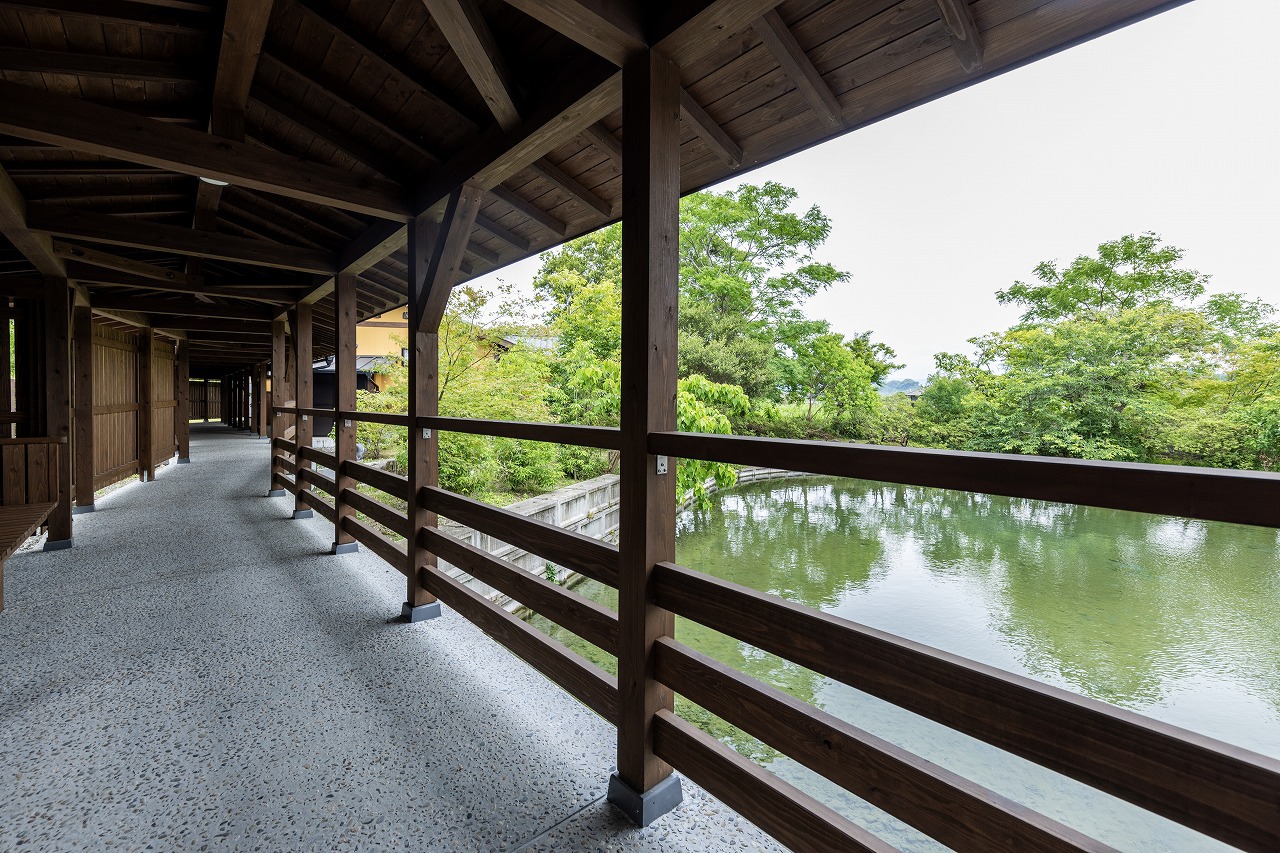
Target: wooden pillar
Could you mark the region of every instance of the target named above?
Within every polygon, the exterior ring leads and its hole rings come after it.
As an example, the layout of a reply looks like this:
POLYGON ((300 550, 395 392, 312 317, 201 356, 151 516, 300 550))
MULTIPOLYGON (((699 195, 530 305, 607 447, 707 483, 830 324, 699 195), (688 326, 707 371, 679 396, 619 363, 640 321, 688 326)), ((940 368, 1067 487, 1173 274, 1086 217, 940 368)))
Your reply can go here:
POLYGON ((42 322, 42 304, 33 299, 20 299, 17 303, 14 325, 15 398, 14 402, 15 410, 21 414, 15 424, 14 433, 16 437, 37 437, 43 434, 44 425, 43 410, 43 396, 36 382, 43 373, 42 352, 37 346, 40 337, 37 333, 42 322))
MULTIPOLYGON (((265 361, 257 367, 257 388, 256 409, 257 431, 260 437, 267 438, 269 434, 269 426, 271 422, 271 414, 270 395, 267 389, 268 379, 268 365, 265 361)), ((283 374, 278 380, 284 383, 283 374)))
POLYGON ((189 343, 184 337, 176 340, 176 357, 175 372, 176 392, 175 396, 176 402, 175 422, 178 454, 177 463, 182 464, 190 462, 190 422, 192 418, 190 388, 189 343))
POLYGON ((652 650, 657 639, 674 634, 674 616, 652 604, 651 581, 654 564, 675 559, 675 462, 648 454, 648 433, 676 429, 678 267, 680 164, 680 78, 677 66, 658 54, 648 50, 629 59, 623 70, 624 163, 623 175, 620 526, 618 687, 619 691, 618 771, 610 780, 608 798, 641 827, 678 805, 682 797, 679 781, 668 764, 653 754, 652 722, 657 711, 673 709, 673 694, 653 677, 652 650))
POLYGON ((203 389, 204 393, 202 411, 203 422, 207 424, 210 420, 210 391, 212 384, 207 378, 203 382, 203 389))
MULTIPOLYGON (((313 308, 310 303, 298 303, 293 314, 294 319, 295 397, 296 406, 301 409, 314 407, 313 387, 313 324, 312 320, 313 308)), ((299 415, 296 420, 294 441, 297 448, 311 447, 313 438, 313 418, 309 415, 299 415)), ((309 518, 314 512, 295 495, 294 518, 309 518)), ((311 464, 295 455, 295 478, 301 470, 310 469, 311 464)))
MULTIPOLYGON (((9 300, 5 297, 0 303, 5 311, 0 319, 0 413, 7 417, 11 416, 14 409, 13 402, 12 368, 10 348, 11 344, 11 315, 8 310, 9 300)), ((0 437, 7 438, 13 435, 14 425, 7 420, 0 424, 0 437)))
POLYGON ((482 189, 466 184, 451 194, 439 228, 426 216, 415 217, 409 228, 409 387, 408 410, 414 420, 409 432, 407 477, 412 500, 409 507, 412 535, 409 543, 406 600, 401 612, 406 621, 415 622, 441 615, 439 602, 421 584, 420 573, 436 568, 438 557, 421 547, 416 531, 437 525, 437 515, 424 509, 418 495, 424 487, 439 485, 438 434, 415 420, 438 415, 439 330, 452 288, 459 278, 466 246, 484 195, 482 189))
POLYGON ((284 437, 284 429, 285 415, 275 411, 275 407, 283 407, 286 403, 286 385, 285 377, 288 372, 287 323, 283 318, 276 318, 272 325, 272 349, 270 402, 272 407, 270 418, 272 446, 270 460, 268 497, 283 497, 288 494, 280 477, 281 471, 276 462, 275 441, 284 437))
POLYGON ((335 535, 333 553, 337 554, 354 552, 359 548, 353 536, 343 528, 345 518, 354 516, 354 510, 342 499, 343 491, 356 488, 354 480, 344 474, 344 463, 356 460, 355 423, 338 417, 338 411, 354 411, 356 404, 356 376, 355 367, 357 314, 356 297, 356 275, 349 273, 340 273, 337 277, 335 292, 335 413, 336 458, 335 535))
POLYGON ((260 421, 261 405, 264 387, 263 375, 265 371, 263 365, 258 364, 250 368, 249 379, 249 402, 248 419, 250 432, 255 438, 263 435, 265 431, 260 421))
POLYGON ((140 477, 143 481, 154 480, 155 473, 153 432, 154 390, 153 376, 154 332, 149 326, 140 332, 138 397, 139 405, 137 426, 139 471, 140 477))
POLYGON ((72 407, 71 323, 72 294, 68 281, 60 277, 46 277, 44 291, 44 373, 44 395, 45 435, 65 442, 60 456, 58 486, 58 503, 48 520, 49 531, 45 551, 70 547, 72 536, 72 476, 70 451, 72 407))
POLYGON ((94 430, 93 409, 94 401, 93 374, 93 329, 91 308, 86 305, 76 305, 73 309, 74 393, 74 449, 75 513, 93 512, 94 508, 94 430))

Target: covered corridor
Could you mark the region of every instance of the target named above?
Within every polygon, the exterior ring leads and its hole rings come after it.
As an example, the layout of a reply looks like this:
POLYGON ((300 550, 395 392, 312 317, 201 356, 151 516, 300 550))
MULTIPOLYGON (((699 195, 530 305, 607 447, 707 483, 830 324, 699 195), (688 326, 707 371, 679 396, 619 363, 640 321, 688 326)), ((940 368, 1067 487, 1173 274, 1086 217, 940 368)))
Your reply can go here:
POLYGON ((99 500, 97 512, 78 517, 74 549, 19 554, 9 561, 8 600, 0 631, 0 849, 201 849, 204 843, 221 850, 579 850, 776 849, 770 838, 686 781, 683 806, 646 829, 637 829, 604 800, 606 777, 615 760, 616 730, 453 612, 410 626, 396 621, 403 576, 369 552, 331 556, 332 526, 321 518, 293 521, 291 500, 266 498, 269 444, 221 426, 193 427, 192 465, 166 465, 151 483, 133 483, 99 500))

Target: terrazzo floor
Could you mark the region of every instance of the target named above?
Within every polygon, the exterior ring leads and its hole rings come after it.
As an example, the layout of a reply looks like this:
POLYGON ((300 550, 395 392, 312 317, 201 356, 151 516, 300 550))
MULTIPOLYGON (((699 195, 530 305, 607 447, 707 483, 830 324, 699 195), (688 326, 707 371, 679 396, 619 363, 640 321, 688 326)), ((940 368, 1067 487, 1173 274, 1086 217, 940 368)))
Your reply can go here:
POLYGON ((221 427, 193 428, 192 465, 166 465, 153 482, 128 485, 100 499, 96 513, 77 516, 72 550, 19 553, 6 564, 6 610, 0 614, 0 850, 303 850, 544 851, 777 850, 776 843, 686 779, 684 804, 646 829, 635 829, 602 799, 614 756, 614 729, 447 608, 442 618, 410 626, 398 622, 403 578, 370 553, 329 556, 332 528, 324 519, 291 520, 292 498, 265 498, 268 443, 221 427))

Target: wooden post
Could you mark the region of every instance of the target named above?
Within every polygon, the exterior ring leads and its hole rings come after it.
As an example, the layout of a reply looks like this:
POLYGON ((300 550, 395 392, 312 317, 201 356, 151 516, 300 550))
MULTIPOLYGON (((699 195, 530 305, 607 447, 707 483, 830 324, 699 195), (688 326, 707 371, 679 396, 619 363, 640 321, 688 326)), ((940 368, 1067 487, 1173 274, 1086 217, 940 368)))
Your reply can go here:
POLYGON ((176 356, 175 373, 176 391, 175 398, 177 404, 175 414, 178 454, 177 464, 190 463, 190 422, 192 418, 191 406, 189 356, 189 343, 184 337, 176 340, 176 356))
POLYGON ((272 448, 270 459, 268 497, 283 497, 288 494, 278 477, 279 471, 276 461, 274 442, 276 438, 283 438, 285 416, 273 410, 285 405, 286 381, 288 355, 286 343, 287 323, 283 318, 278 318, 273 321, 272 329, 271 396, 271 425, 272 448))
POLYGON ((153 378, 154 331, 149 327, 142 330, 140 336, 139 359, 138 422, 137 426, 138 442, 139 476, 144 481, 153 480, 155 474, 153 436, 154 387, 153 378))
POLYGON ((675 461, 648 454, 648 433, 676 429, 678 258, 678 213, 680 182, 680 78, 677 66, 657 53, 646 51, 628 60, 623 70, 624 162, 623 176, 620 525, 618 688, 619 692, 618 771, 610 780, 608 798, 639 825, 644 827, 682 801, 679 778, 652 750, 652 724, 656 712, 673 709, 673 694, 653 677, 652 649, 657 639, 673 635, 674 615, 652 605, 651 578, 654 564, 675 558, 675 461))
POLYGON ((45 278, 44 299, 44 395, 45 435, 65 442, 59 455, 58 502, 48 520, 48 538, 45 545, 46 552, 70 547, 72 538, 72 478, 70 450, 72 406, 71 322, 72 292, 65 278, 51 276, 45 278))
MULTIPOLYGON (((299 302, 294 311, 295 404, 299 408, 310 408, 314 405, 313 390, 313 351, 312 322, 313 308, 310 303, 299 302)), ((295 448, 311 447, 314 421, 310 415, 298 415, 295 424, 295 448)), ((314 512, 295 495, 294 518, 310 518, 314 512)), ((310 464, 295 454, 295 478, 301 470, 310 469, 310 464)))
POLYGON ((42 413, 43 395, 38 392, 36 381, 42 374, 42 354, 35 344, 40 338, 35 334, 40 323, 40 307, 34 299, 17 300, 18 306, 14 325, 15 397, 14 404, 16 410, 23 414, 15 424, 14 433, 16 437, 36 437, 43 433, 44 423, 42 413))
POLYGON ((355 481, 344 474, 345 463, 356 459, 356 425, 337 416, 338 411, 354 411, 356 404, 356 376, 355 367, 357 314, 356 297, 356 275, 349 273, 340 273, 337 277, 335 292, 335 434, 336 438, 335 457, 335 492, 335 535, 333 554, 353 553, 359 549, 353 536, 343 528, 343 520, 354 515, 354 509, 343 500, 343 492, 348 489, 355 490, 355 481))
MULTIPOLYGON (((10 348, 12 319, 8 310, 9 300, 5 297, 0 304, 6 310, 0 320, 0 414, 8 416, 13 413, 13 386, 11 378, 12 370, 10 348)), ((6 422, 0 425, 0 437, 6 438, 12 437, 14 428, 13 424, 6 422)))
MULTIPOLYGON (((271 418, 270 396, 267 390, 268 363, 264 362, 257 367, 257 385, 256 414, 258 434, 261 438, 268 438, 271 418)), ((283 375, 279 378, 283 385, 283 375)))
POLYGON ((210 380, 206 379, 202 381, 204 394, 202 412, 203 422, 208 423, 211 417, 210 404, 210 392, 211 384, 210 380))
POLYGON ((250 433, 254 437, 258 437, 265 433, 260 422, 261 401, 263 394, 263 366, 259 364, 250 368, 249 379, 249 405, 248 416, 250 433))
POLYGON ((94 511, 94 473, 93 372, 93 329, 91 308, 86 305, 76 305, 73 310, 74 366, 74 449, 75 513, 85 513, 94 511))

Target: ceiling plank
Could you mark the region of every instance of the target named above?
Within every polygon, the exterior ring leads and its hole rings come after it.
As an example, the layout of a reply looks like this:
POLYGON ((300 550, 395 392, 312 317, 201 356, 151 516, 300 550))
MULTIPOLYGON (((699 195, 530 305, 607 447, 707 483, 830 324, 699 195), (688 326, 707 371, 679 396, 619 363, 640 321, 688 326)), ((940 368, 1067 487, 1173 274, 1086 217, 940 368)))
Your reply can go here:
POLYGON ((499 185, 492 188, 490 192, 493 196, 522 214, 557 237, 564 237, 568 231, 567 224, 518 195, 504 186, 499 185))
MULTIPOLYGON (((103 268, 129 274, 136 278, 187 285, 198 289, 203 287, 204 283, 201 276, 189 276, 185 273, 137 260, 123 257, 100 250, 68 243, 61 240, 52 240, 53 250, 62 259, 80 262, 80 267, 87 266, 103 268)), ((80 269, 86 276, 68 276, 78 280, 93 281, 90 270, 80 269)))
POLYGON ((667 18, 653 26, 652 33, 660 34, 652 44, 653 48, 679 64, 686 64, 704 54, 720 43, 749 27, 766 12, 778 6, 781 0, 684 0, 656 6, 656 11, 667 18))
POLYGON ((545 158, 540 158, 527 168, 545 181, 560 189, 593 212, 603 221, 611 218, 613 211, 611 205, 596 195, 557 166, 545 158))
POLYGON ((157 315, 150 320, 158 328, 182 330, 190 332, 231 333, 247 336, 270 336, 272 332, 270 321, 240 320, 230 320, 167 315, 157 315))
POLYGON ((474 0, 423 0, 425 6, 500 126, 507 132, 517 126, 522 119, 512 96, 512 88, 501 53, 486 22, 474 0))
POLYGON ((270 320, 275 312, 270 308, 211 304, 197 301, 175 300, 117 295, 96 291, 91 294, 92 308, 106 310, 127 310, 150 314, 169 314, 232 320, 270 320))
POLYGON ((983 61, 983 46, 980 33, 967 0, 937 0, 937 4, 952 44, 953 49, 965 73, 971 73, 981 68, 983 61))
POLYGON ((398 221, 407 221, 410 216, 399 185, 355 176, 347 172, 236 141, 222 139, 191 129, 161 122, 49 92, 35 90, 7 82, 0 82, 0 132, 195 176, 208 177, 267 192, 398 221))
POLYGON ((179 33, 206 34, 209 17, 207 13, 175 9, 167 10, 145 3, 126 0, 0 0, 0 7, 26 11, 45 12, 64 17, 85 18, 98 23, 120 24, 137 27, 179 33))
POLYGON ((344 153, 363 165, 387 178, 394 179, 397 174, 406 172, 404 164, 397 165, 393 159, 363 142, 333 127, 314 114, 288 100, 259 87, 249 99, 270 113, 305 131, 328 145, 344 153))
POLYGON ((201 81, 200 75, 193 67, 179 63, 139 59, 132 57, 109 56, 15 47, 0 47, 0 70, 131 80, 167 83, 193 83, 201 81))
POLYGON ((531 245, 529 241, 513 231, 482 215, 477 215, 475 219, 475 225, 481 229, 524 252, 530 251, 531 245))
POLYGON ((603 125, 596 123, 584 129, 582 136, 588 143, 607 156, 621 169, 623 163, 623 152, 622 143, 603 125))
POLYGON ((754 28, 760 38, 789 79, 794 83, 811 105, 816 113, 831 130, 843 127, 843 117, 839 103, 835 96, 781 17, 774 9, 764 14, 754 28))
POLYGON ((4 169, 0 167, 0 233, 43 275, 66 277, 65 263, 53 250, 52 240, 46 235, 32 232, 28 224, 28 204, 18 188, 4 169))
POLYGON ((263 287, 239 290, 226 289, 197 282, 178 281, 168 282, 117 271, 92 267, 74 262, 68 265, 68 276, 80 282, 92 285, 111 285, 203 296, 238 299, 255 302, 290 304, 296 300, 298 294, 288 290, 263 287))
POLYGON ((508 4, 621 68, 629 54, 646 49, 647 44, 639 6, 633 2, 619 2, 615 0, 505 0, 508 4))
POLYGON ((712 150, 729 165, 735 168, 741 165, 743 153, 742 149, 686 90, 682 89, 680 102, 681 116, 712 150))
POLYGON ((33 230, 57 236, 113 245, 141 248, 267 267, 330 275, 336 271, 336 257, 329 252, 231 236, 145 221, 121 219, 117 217, 45 204, 31 204, 28 209, 29 227, 33 230))

